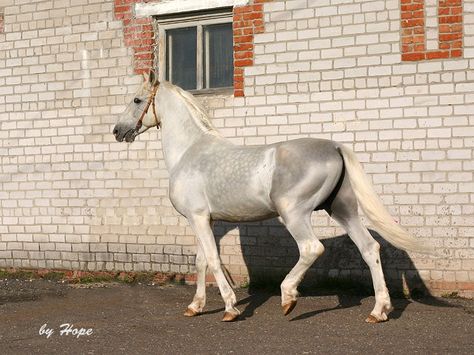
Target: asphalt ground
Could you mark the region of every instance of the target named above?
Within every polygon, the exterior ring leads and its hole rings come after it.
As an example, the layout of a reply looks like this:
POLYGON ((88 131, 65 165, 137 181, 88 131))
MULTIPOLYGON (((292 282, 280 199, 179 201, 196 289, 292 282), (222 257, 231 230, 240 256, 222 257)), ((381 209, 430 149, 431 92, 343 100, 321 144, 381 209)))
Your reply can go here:
POLYGON ((243 313, 236 322, 222 323, 223 303, 217 289, 209 286, 206 312, 192 319, 182 316, 194 293, 194 287, 181 285, 151 286, 107 283, 87 285, 71 285, 42 280, 0 280, 0 354, 7 354, 379 354, 474 354, 474 300, 425 298, 419 300, 393 299, 395 308, 388 323, 368 324, 363 321, 373 308, 374 298, 370 296, 346 295, 342 292, 323 295, 302 295, 291 315, 283 316, 278 295, 262 291, 237 290, 238 307, 243 313))

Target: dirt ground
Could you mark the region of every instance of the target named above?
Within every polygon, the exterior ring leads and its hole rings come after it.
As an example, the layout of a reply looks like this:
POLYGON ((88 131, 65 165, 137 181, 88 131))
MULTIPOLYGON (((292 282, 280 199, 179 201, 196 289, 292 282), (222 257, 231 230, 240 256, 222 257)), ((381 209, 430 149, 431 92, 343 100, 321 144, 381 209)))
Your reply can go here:
POLYGON ((295 309, 287 318, 282 315, 278 295, 259 291, 250 293, 246 290, 236 290, 242 316, 234 323, 222 323, 223 305, 217 289, 212 287, 208 288, 208 301, 205 313, 195 318, 186 318, 182 314, 194 294, 194 287, 173 285, 157 286, 110 284, 72 286, 44 280, 25 281, 17 280, 0 280, 0 353, 5 354, 118 354, 301 354, 324 353, 347 354, 351 353, 456 354, 474 354, 474 301, 458 299, 425 299, 414 301, 402 299, 394 300, 395 309, 389 322, 374 325, 363 322, 374 304, 373 297, 338 294, 301 296, 295 309), (73 325, 69 332, 60 333, 66 323, 73 325), (47 329, 52 329, 53 333, 47 338, 47 329), (82 327, 82 335, 77 337, 82 327))

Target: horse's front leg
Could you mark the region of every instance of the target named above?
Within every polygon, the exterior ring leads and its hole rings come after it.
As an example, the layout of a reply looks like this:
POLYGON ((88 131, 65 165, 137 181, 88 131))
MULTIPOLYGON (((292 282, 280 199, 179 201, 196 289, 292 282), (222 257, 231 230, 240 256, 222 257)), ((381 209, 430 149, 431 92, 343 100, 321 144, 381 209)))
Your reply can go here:
POLYGON ((196 287, 197 285, 196 293, 191 304, 188 307, 184 314, 186 316, 190 317, 198 315, 202 312, 206 302, 206 283, 205 279, 206 277, 207 263, 206 258, 203 251, 200 242, 197 246, 196 261, 196 270, 197 276, 196 287))
POLYGON ((236 307, 235 309, 236 299, 235 293, 228 282, 222 270, 215 240, 211 227, 210 220, 210 216, 196 215, 187 218, 197 237, 199 246, 198 248, 201 248, 208 266, 210 270, 213 274, 218 285, 222 297, 225 303, 225 313, 222 321, 234 321, 240 313, 236 307))

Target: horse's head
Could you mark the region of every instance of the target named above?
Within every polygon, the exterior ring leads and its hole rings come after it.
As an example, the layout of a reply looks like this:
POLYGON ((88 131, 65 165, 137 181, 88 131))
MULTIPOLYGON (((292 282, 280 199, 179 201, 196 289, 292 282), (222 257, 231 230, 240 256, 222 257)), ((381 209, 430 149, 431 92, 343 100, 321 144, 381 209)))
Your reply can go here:
POLYGON ((117 141, 121 142, 124 140, 127 142, 133 142, 136 137, 150 128, 156 126, 159 128, 160 124, 160 119, 157 114, 155 106, 155 97, 159 86, 159 82, 154 71, 150 71, 149 75, 145 75, 145 80, 141 87, 136 94, 131 102, 119 118, 117 123, 114 128, 113 133, 117 141))

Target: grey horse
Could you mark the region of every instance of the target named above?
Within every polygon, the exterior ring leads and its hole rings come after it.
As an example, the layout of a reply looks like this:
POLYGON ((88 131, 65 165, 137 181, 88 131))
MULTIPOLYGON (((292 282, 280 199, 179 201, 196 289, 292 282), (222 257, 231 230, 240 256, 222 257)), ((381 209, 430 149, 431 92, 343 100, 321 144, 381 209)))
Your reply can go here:
POLYGON ((247 146, 235 145, 221 136, 212 125, 204 109, 191 94, 167 82, 159 82, 152 70, 140 89, 118 121, 113 131, 117 141, 133 142, 136 136, 155 126, 161 127, 163 154, 170 177, 170 200, 178 212, 187 218, 198 239, 196 262, 197 278, 197 290, 192 302, 185 311, 185 316, 196 316, 202 312, 206 302, 205 279, 207 267, 213 273, 225 304, 224 322, 235 320, 240 313, 236 306, 236 297, 223 272, 211 225, 216 220, 237 222, 262 220, 279 216, 297 243, 300 255, 298 261, 281 284, 281 301, 284 315, 290 313, 296 304, 298 286, 307 270, 325 249, 314 233, 311 223, 312 211, 324 209, 345 229, 360 251, 371 272, 375 293, 375 306, 366 321, 372 323, 386 321, 392 308, 380 261, 379 246, 362 223, 358 214, 358 205, 363 210, 375 229, 388 241, 395 246, 408 251, 427 252, 428 248, 411 236, 394 221, 380 201, 354 153, 346 147, 333 141, 320 139, 299 139, 269 145, 247 146))

